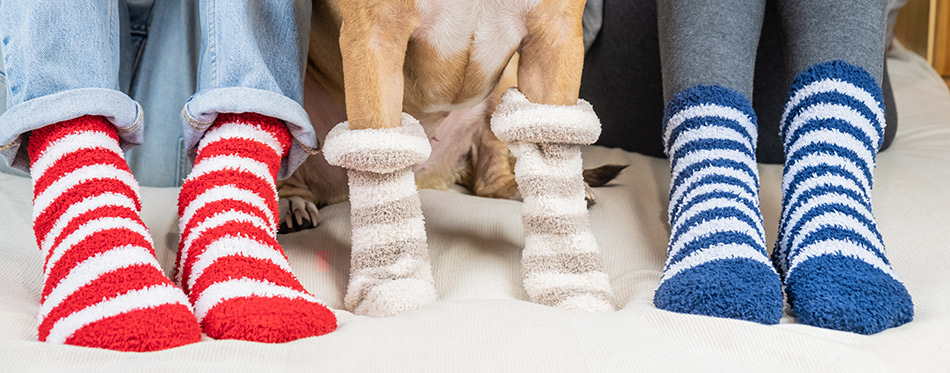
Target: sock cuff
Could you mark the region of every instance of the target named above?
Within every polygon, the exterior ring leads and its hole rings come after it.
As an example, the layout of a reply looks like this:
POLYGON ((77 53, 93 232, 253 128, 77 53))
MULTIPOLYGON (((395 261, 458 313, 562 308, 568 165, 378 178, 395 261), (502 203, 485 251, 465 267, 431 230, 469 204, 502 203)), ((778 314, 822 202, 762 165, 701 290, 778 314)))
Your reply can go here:
POLYGON ((757 143, 758 128, 756 116, 749 100, 742 94, 735 90, 718 85, 698 85, 676 93, 666 106, 664 111, 663 126, 663 133, 664 151, 669 157, 672 148, 682 130, 706 126, 728 127, 736 131, 748 141, 748 145, 753 152, 757 143))
POLYGON ((501 102, 496 108, 491 119, 491 129, 499 139, 507 143, 517 142, 538 143, 552 143, 586 145, 592 144, 598 140, 601 132, 601 124, 590 103, 580 98, 576 105, 549 105, 532 103, 516 88, 511 88, 504 95, 501 102))
POLYGON ((351 130, 347 121, 342 122, 335 126, 328 134, 324 142, 323 153, 329 164, 354 170, 365 171, 383 174, 390 173, 424 162, 429 156, 431 152, 431 146, 420 122, 407 113, 402 113, 402 122, 400 126, 391 128, 351 130))
POLYGON ((839 60, 814 64, 796 76, 789 90, 780 126, 780 136, 788 142, 790 133, 814 119, 824 120, 836 118, 847 121, 859 131, 865 132, 870 141, 878 148, 883 144, 884 138, 885 117, 882 91, 873 78, 864 69, 839 60), (813 119, 814 114, 808 111, 817 105, 825 105, 822 116, 813 119), (802 114, 808 113, 798 124, 792 123, 802 114))
POLYGON ((794 78, 790 86, 789 93, 787 99, 791 99, 794 94, 799 90, 812 83, 828 79, 847 82, 860 88, 871 94, 883 110, 883 93, 881 88, 870 74, 862 68, 848 63, 841 60, 833 60, 814 64, 810 66, 794 78))
POLYGON ((292 137, 285 123, 279 119, 261 114, 250 112, 242 113, 219 113, 212 125, 208 129, 206 133, 209 133, 227 124, 243 124, 253 126, 261 130, 269 133, 280 144, 282 156, 288 154, 292 141, 292 137))
POLYGON ((71 134, 83 132, 100 132, 115 140, 118 144, 119 138, 115 126, 102 116, 97 116, 88 115, 52 124, 46 126, 32 131, 29 139, 28 152, 31 166, 36 162, 50 145, 58 140, 71 134))
POLYGON ((691 107, 707 104, 714 104, 737 109, 755 121, 756 117, 752 106, 750 100, 741 93, 735 90, 719 85, 697 85, 690 88, 675 93, 665 107, 663 121, 665 127, 671 118, 678 113, 691 107))

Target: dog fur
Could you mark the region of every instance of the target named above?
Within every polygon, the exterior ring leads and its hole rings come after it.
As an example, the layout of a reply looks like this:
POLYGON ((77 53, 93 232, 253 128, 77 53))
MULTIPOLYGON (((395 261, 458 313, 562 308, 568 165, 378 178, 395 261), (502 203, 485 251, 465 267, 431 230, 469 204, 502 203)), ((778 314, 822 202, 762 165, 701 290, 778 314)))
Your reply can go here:
MULTIPOLYGON (((321 143, 334 125, 348 119, 352 128, 384 128, 398 125, 399 114, 403 111, 420 120, 431 142, 432 156, 414 169, 418 187, 444 190, 459 183, 478 196, 494 198, 519 198, 508 147, 490 131, 489 118, 506 88, 517 86, 543 103, 560 104, 576 102, 583 49, 576 45, 558 47, 548 43, 577 44, 583 0, 398 0, 394 1, 316 0, 314 4, 304 96, 304 104, 321 143), (519 49, 526 53, 528 61, 520 64, 519 49)), ((328 164, 322 156, 310 157, 290 178, 278 183, 282 214, 281 232, 311 228, 319 222, 317 207, 347 200, 346 170, 328 164)), ((623 167, 609 166, 585 172, 585 182, 600 186, 615 177, 623 167)), ((588 188, 588 203, 593 204, 593 194, 588 188)))

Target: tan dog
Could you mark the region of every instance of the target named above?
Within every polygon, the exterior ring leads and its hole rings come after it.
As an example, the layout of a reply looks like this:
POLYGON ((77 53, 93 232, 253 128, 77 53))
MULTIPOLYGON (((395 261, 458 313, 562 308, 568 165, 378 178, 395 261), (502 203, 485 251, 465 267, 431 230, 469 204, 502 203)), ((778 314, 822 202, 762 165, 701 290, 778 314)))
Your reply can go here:
MULTIPOLYGON (((432 145, 432 153, 427 161, 413 168, 418 188, 446 190, 457 184, 465 187, 476 196, 490 198, 519 199, 513 168, 515 160, 510 154, 507 146, 490 131, 489 120, 504 91, 517 85, 516 72, 519 54, 515 53, 502 75, 494 91, 482 101, 473 106, 434 115, 406 111, 420 120, 432 145)), ((289 233, 314 227, 319 223, 318 207, 348 200, 348 191, 345 168, 329 165, 322 156, 313 156, 301 165, 289 179, 278 181, 278 189, 281 200, 281 214, 280 233, 289 233)), ((347 120, 341 91, 331 95, 317 79, 320 74, 313 59, 313 54, 320 53, 311 49, 311 57, 306 77, 304 103, 321 144, 334 124, 347 120)), ((588 206, 594 205, 596 200, 592 187, 603 186, 615 178, 626 166, 620 165, 605 165, 591 169, 585 169, 583 175, 588 206)))
MULTIPOLYGON (((583 59, 581 20, 584 0, 316 0, 314 4, 304 102, 327 158, 312 156, 291 178, 279 184, 279 195, 289 201, 290 215, 317 223, 317 206, 346 200, 350 194, 354 235, 351 280, 345 301, 348 308, 362 314, 388 315, 423 306, 434 298, 417 195, 393 180, 414 176, 418 187, 444 189, 460 181, 479 196, 511 198, 519 193, 507 146, 488 128, 488 119, 507 88, 517 85, 527 103, 576 107, 583 59), (431 152, 410 147, 419 136, 431 144, 431 152), (375 232, 359 234, 368 228, 394 230, 387 235, 375 232), (366 143, 383 144, 370 149, 352 150, 366 143), (398 242, 378 242, 393 236, 404 237, 398 242), (367 202, 362 199, 388 199, 388 203, 367 202)), ((570 245, 590 246, 572 254, 562 253, 541 262, 525 253, 526 287, 533 301, 566 308, 601 310, 611 309, 609 284, 599 268, 596 244, 588 231, 578 228, 577 236, 548 246, 570 250, 570 245), (551 273, 567 271, 584 279, 554 279, 567 286, 541 286, 540 292, 529 287, 530 262, 551 273)), ((541 153, 556 154, 560 148, 545 152, 543 144, 541 153)), ((525 196, 526 205, 538 199, 525 196)), ((600 175, 616 174, 617 168, 600 175)), ((572 158, 569 151, 559 158, 572 158)))

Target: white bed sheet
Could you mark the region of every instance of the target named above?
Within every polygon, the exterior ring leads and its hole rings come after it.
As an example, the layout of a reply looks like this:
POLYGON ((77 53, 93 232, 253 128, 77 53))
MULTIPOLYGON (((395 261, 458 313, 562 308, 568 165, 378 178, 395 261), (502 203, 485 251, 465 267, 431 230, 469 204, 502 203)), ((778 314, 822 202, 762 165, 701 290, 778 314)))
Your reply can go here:
MULTIPOLYGON (((915 322, 868 337, 798 324, 788 315, 777 326, 660 311, 651 302, 661 273, 667 240, 666 205, 669 167, 666 160, 600 147, 585 148, 586 164, 621 163, 631 165, 614 184, 596 190, 600 203, 591 210, 592 221, 621 310, 607 315, 563 311, 529 303, 520 283, 520 249, 523 242, 518 202, 477 198, 454 191, 421 191, 439 300, 428 308, 378 320, 339 310, 340 329, 329 335, 276 345, 206 339, 200 343, 155 353, 129 353, 38 343, 36 316, 41 283, 41 259, 30 228, 30 180, 0 174, 0 207, 6 223, 0 224, 0 371, 295 371, 299 370, 360 371, 540 371, 721 370, 950 371, 950 192, 950 93, 926 62, 905 50, 895 50, 888 59, 901 123, 894 146, 879 155, 873 205, 894 267, 908 287, 916 306, 915 322)), ((322 224, 316 229, 279 237, 303 285, 332 307, 341 310, 349 264, 348 203, 321 209, 322 224)), ((170 274, 177 242, 175 208, 177 189, 144 188, 144 219, 153 234, 160 261, 170 274)), ((769 239, 774 241, 780 207, 781 166, 763 165, 761 199, 769 239)))

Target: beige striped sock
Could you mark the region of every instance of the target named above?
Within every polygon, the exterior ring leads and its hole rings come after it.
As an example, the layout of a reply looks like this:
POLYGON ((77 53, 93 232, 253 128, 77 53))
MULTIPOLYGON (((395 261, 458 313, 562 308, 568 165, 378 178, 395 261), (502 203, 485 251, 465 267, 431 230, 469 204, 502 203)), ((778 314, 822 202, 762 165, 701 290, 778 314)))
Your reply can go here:
POLYGON ((403 114, 403 126, 387 129, 349 130, 347 121, 337 125, 327 136, 324 147, 324 154, 330 164, 347 168, 351 209, 352 236, 351 275, 344 301, 347 308, 358 314, 372 316, 387 316, 422 307, 436 300, 420 201, 411 167, 426 160, 431 152, 428 140, 419 122, 407 114, 403 114))
POLYGON ((498 137, 507 143, 518 160, 515 167, 516 180, 524 200, 522 215, 525 228, 525 246, 523 257, 524 286, 531 300, 538 303, 570 310, 613 311, 613 294, 607 274, 603 271, 598 246, 591 229, 585 199, 585 190, 582 174, 583 169, 579 144, 590 144, 598 139, 600 132, 600 124, 589 103, 580 99, 577 105, 563 106, 532 104, 514 87, 507 93, 493 115, 492 128, 498 137))

